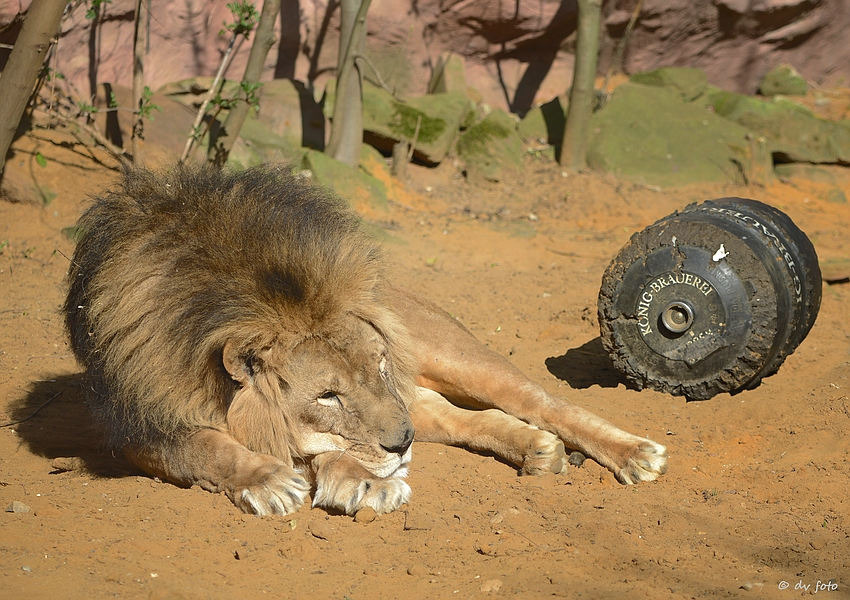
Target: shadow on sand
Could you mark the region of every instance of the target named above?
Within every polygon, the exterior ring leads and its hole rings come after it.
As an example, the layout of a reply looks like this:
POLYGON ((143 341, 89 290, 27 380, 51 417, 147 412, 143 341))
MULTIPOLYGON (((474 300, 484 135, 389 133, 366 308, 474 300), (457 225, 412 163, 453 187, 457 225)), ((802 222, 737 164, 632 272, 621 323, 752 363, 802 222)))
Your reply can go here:
POLYGON ((548 358, 545 362, 548 369, 552 375, 561 380, 566 382, 575 389, 585 389, 595 385, 605 388, 615 388, 622 384, 629 389, 637 389, 634 385, 628 382, 623 374, 615 369, 609 356, 602 344, 600 337, 596 337, 579 347, 570 349, 562 356, 548 358))
POLYGON ((83 374, 66 375, 33 382, 27 394, 9 405, 12 424, 3 424, 8 427, 14 427, 22 441, 33 454, 51 459, 64 458, 74 458, 75 469, 79 468, 95 476, 116 477, 140 474, 119 453, 114 454, 106 449, 101 434, 93 424, 89 413, 85 406, 81 392, 83 374))

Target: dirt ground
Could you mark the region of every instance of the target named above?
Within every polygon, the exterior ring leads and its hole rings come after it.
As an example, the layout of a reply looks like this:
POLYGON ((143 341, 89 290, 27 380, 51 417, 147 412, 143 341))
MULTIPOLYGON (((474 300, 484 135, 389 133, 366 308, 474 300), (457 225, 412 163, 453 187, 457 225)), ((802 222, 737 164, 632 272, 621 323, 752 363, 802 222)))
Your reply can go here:
MULTIPOLYGON (((80 371, 66 343, 60 311, 71 243, 64 234, 91 195, 118 175, 53 137, 18 140, 8 177, 43 190, 44 204, 0 202, 0 424, 0 508, 0 560, 0 595, 4 598, 250 598, 259 597, 359 599, 516 597, 619 598, 788 598, 815 593, 850 599, 850 323, 850 283, 825 283, 821 313, 808 338, 777 373, 754 390, 700 402, 627 387, 602 350, 596 319, 596 298, 604 268, 633 232, 693 201, 732 195, 761 199, 784 210, 813 240, 828 278, 841 281, 850 266, 850 204, 828 202, 823 184, 795 181, 762 187, 705 187, 664 191, 595 175, 565 175, 555 163, 529 157, 521 177, 496 185, 470 185, 451 168, 412 168, 411 179, 387 212, 366 214, 388 233, 385 246, 395 280, 443 305, 492 348, 504 354, 550 391, 592 410, 624 428, 668 445, 670 470, 656 482, 626 488, 591 460, 558 476, 520 477, 514 468, 494 458, 460 449, 416 442, 410 481, 414 494, 409 505, 366 524, 306 507, 289 517, 261 518, 240 514, 226 498, 197 489, 181 489, 132 471, 122 459, 103 453, 81 405, 80 371)), ((849 169, 834 168, 841 189, 850 198, 849 169)))

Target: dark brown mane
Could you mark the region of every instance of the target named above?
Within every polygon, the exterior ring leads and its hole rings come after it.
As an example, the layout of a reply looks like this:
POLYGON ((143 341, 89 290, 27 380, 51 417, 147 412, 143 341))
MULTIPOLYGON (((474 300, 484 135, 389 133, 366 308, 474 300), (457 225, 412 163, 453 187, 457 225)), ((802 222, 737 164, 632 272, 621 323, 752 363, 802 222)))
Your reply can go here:
POLYGON ((69 292, 65 306, 66 322, 74 351, 87 370, 87 400, 114 447, 155 442, 194 427, 224 428, 226 412, 237 387, 222 366, 222 349, 229 342, 245 353, 275 344, 292 344, 329 326, 342 314, 353 314, 373 324, 389 343, 400 393, 409 397, 413 389, 413 375, 406 334, 382 298, 383 277, 379 247, 361 229, 358 218, 345 204, 282 167, 260 167, 237 173, 185 167, 167 171, 128 170, 120 184, 97 198, 79 221, 82 233, 68 277, 69 292))

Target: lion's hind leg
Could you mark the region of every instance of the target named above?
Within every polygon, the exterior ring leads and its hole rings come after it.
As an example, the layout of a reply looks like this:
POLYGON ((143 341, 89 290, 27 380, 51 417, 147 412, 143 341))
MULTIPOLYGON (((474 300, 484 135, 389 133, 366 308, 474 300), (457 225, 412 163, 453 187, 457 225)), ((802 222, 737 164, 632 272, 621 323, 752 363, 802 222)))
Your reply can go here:
POLYGON ((566 466, 567 460, 563 443, 553 434, 528 424, 497 409, 477 410, 467 410, 454 405, 437 392, 420 387, 416 398, 408 408, 416 431, 415 437, 416 441, 425 441, 465 447, 478 451, 491 452, 507 460, 521 469, 524 474, 560 473, 566 466))
POLYGON ((314 456, 311 461, 315 474, 317 486, 312 506, 341 511, 349 515, 355 515, 361 508, 370 507, 377 513, 382 514, 391 512, 408 502, 412 491, 401 475, 382 478, 375 476, 349 455, 339 451, 331 451, 314 456))

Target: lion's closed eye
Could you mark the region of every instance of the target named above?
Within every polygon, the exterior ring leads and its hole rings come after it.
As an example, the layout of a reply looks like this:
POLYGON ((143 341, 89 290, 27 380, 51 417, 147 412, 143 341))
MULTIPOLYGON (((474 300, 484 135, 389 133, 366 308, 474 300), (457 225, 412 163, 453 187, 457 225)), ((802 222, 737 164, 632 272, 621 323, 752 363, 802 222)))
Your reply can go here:
POLYGON ((318 404, 328 407, 338 408, 343 406, 337 394, 331 391, 324 391, 317 399, 318 404))

